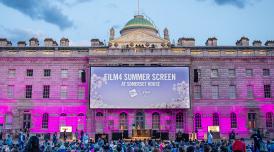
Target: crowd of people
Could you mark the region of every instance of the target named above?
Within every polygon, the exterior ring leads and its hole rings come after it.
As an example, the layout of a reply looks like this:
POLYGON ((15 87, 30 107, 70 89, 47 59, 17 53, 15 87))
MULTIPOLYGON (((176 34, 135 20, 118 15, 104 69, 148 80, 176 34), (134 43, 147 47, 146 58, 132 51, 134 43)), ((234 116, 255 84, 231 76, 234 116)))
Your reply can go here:
POLYGON ((214 140, 211 132, 208 133, 208 137, 206 141, 202 140, 203 141, 194 140, 196 141, 173 141, 165 140, 167 141, 157 140, 124 140, 110 141, 100 138, 95 141, 88 137, 88 135, 81 131, 80 137, 76 133, 76 140, 68 141, 66 133, 65 133, 57 139, 57 133, 54 133, 51 138, 50 135, 46 135, 41 139, 36 135, 30 136, 24 132, 20 131, 14 139, 9 133, 4 139, 1 132, 0 137, 0 152, 274 152, 274 138, 270 141, 264 142, 261 137, 259 131, 252 135, 250 139, 252 139, 251 143, 246 142, 242 137, 241 139, 237 138, 234 132, 231 132, 229 136, 229 140, 214 140))

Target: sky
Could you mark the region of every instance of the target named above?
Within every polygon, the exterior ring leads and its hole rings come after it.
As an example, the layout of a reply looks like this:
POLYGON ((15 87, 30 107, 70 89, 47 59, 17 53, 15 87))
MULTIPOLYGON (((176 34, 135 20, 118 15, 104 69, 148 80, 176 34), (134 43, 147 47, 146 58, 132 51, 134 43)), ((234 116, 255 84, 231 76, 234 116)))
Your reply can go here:
MULTIPOLYGON (((89 46, 91 38, 98 38, 102 41, 108 42, 109 36, 109 29, 114 26, 116 37, 121 36, 119 32, 123 27, 137 12, 138 5, 137 0, 0 0, 0 38, 6 38, 12 41, 14 46, 19 41, 23 40, 28 42, 29 39, 34 36, 38 38, 41 45, 45 37, 50 37, 58 42, 63 37, 68 37, 72 46, 89 46)), ((171 42, 177 42, 178 38, 183 37, 195 38, 197 46, 203 46, 208 37, 214 37, 218 38, 218 45, 235 45, 235 42, 243 36, 248 37, 252 43, 253 40, 260 40, 265 44, 265 40, 274 40, 274 0, 140 0, 140 12, 151 19, 159 30, 161 37, 163 34, 163 30, 166 26, 169 30, 171 42)))

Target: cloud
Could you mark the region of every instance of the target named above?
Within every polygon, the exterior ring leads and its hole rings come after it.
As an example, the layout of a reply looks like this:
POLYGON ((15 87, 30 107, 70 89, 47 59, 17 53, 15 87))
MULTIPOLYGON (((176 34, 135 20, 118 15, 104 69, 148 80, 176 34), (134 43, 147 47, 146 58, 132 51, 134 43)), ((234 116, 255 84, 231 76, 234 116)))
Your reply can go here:
POLYGON ((13 44, 15 44, 19 41, 25 41, 27 42, 31 37, 35 37, 39 38, 44 37, 46 36, 41 32, 37 31, 38 32, 35 32, 31 29, 25 29, 13 28, 13 29, 5 27, 5 26, 0 25, 0 33, 1 33, 0 37, 5 37, 9 40, 13 42, 13 44))
MULTIPOLYGON (((54 5, 50 4, 50 0, 0 0, 0 3, 4 4, 6 6, 17 10, 25 15, 29 16, 31 19, 36 20, 43 20, 46 22, 53 24, 57 26, 62 30, 69 28, 73 26, 73 22, 65 15, 62 13, 61 9, 54 5)), ((84 0, 80 0, 82 1, 84 0)))
MULTIPOLYGON (((235 6, 239 8, 243 8, 247 5, 253 3, 251 2, 256 2, 261 0, 213 0, 216 4, 221 5, 231 5, 235 6)), ((199 1, 207 1, 205 0, 196 0, 199 1)))

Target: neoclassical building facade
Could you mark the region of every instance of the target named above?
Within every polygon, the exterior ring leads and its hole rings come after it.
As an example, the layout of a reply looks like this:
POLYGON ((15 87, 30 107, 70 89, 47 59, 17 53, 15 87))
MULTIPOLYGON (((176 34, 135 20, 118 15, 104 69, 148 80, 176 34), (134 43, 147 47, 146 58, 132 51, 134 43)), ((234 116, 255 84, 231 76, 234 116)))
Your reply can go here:
POLYGON ((221 137, 226 137, 233 130, 243 137, 250 136, 253 129, 258 128, 266 135, 273 137, 274 127, 273 113, 274 105, 274 41, 267 41, 263 46, 261 41, 254 41, 250 46, 248 38, 244 37, 237 41, 235 46, 218 46, 216 37, 210 38, 206 41, 205 46, 196 46, 194 38, 180 38, 176 44, 170 42, 168 30, 164 29, 163 37, 161 37, 156 26, 142 15, 136 15, 121 29, 119 38, 115 36, 115 30, 111 27, 108 45, 96 39, 91 39, 91 46, 84 46, 78 47, 70 46, 68 38, 62 38, 59 44, 51 38, 46 38, 42 47, 37 38, 31 38, 28 44, 24 41, 19 41, 15 47, 5 38, 0 39, 0 129, 5 132, 28 127, 32 133, 60 132, 62 126, 70 127, 72 132, 83 130, 93 137, 100 134, 106 134, 109 139, 121 136, 125 138, 138 137, 157 137, 175 139, 178 132, 187 133, 197 132, 198 139, 203 139, 210 126, 218 126, 221 137), (187 109, 90 109, 89 104, 89 87, 90 66, 139 67, 147 67, 151 66, 162 67, 187 66, 190 70, 190 95, 191 107, 187 109), (132 124, 138 124, 138 129, 132 124))

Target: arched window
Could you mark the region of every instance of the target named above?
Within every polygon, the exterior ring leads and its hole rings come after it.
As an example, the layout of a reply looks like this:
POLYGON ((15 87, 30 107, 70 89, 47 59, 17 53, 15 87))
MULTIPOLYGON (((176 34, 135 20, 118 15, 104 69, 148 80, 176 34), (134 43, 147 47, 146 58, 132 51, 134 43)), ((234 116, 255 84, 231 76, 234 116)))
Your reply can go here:
POLYGON ((42 117, 42 128, 47 129, 48 127, 48 117, 49 117, 48 113, 44 113, 42 117))
POLYGON ((160 114, 156 112, 155 111, 152 115, 152 129, 154 129, 159 130, 160 128, 160 114))
POLYGON ((183 129, 183 124, 184 118, 183 117, 183 113, 180 112, 176 114, 176 129, 183 129))
POLYGON ((12 113, 8 112, 10 113, 6 113, 5 116, 5 129, 12 129, 12 125, 13 119, 12 113))
POLYGON ((104 116, 102 112, 97 112, 96 115, 96 132, 101 133, 103 133, 104 129, 104 116))
POLYGON ((201 128, 202 127, 201 120, 201 114, 197 113, 195 115, 195 125, 196 129, 201 128))
POLYGON ((124 112, 123 111, 120 115, 120 120, 119 118, 120 122, 119 120, 120 125, 119 129, 123 130, 127 130, 128 128, 128 118, 126 113, 124 112))
POLYGON ((219 126, 219 117, 218 113, 213 113, 213 126, 219 126))
POLYGON ((84 114, 83 113, 79 113, 78 116, 77 120, 78 118, 77 122, 78 120, 77 126, 77 130, 84 130, 84 114))
POLYGON ((273 116, 272 112, 267 112, 266 115, 266 127, 268 128, 272 128, 273 126, 273 116))
POLYGON ((237 118, 235 113, 233 111, 230 115, 231 123, 231 128, 237 128, 237 118))
POLYGON ((61 113, 60 118, 59 117, 60 121, 59 123, 60 127, 62 126, 66 126, 66 118, 67 114, 63 113, 61 113))

